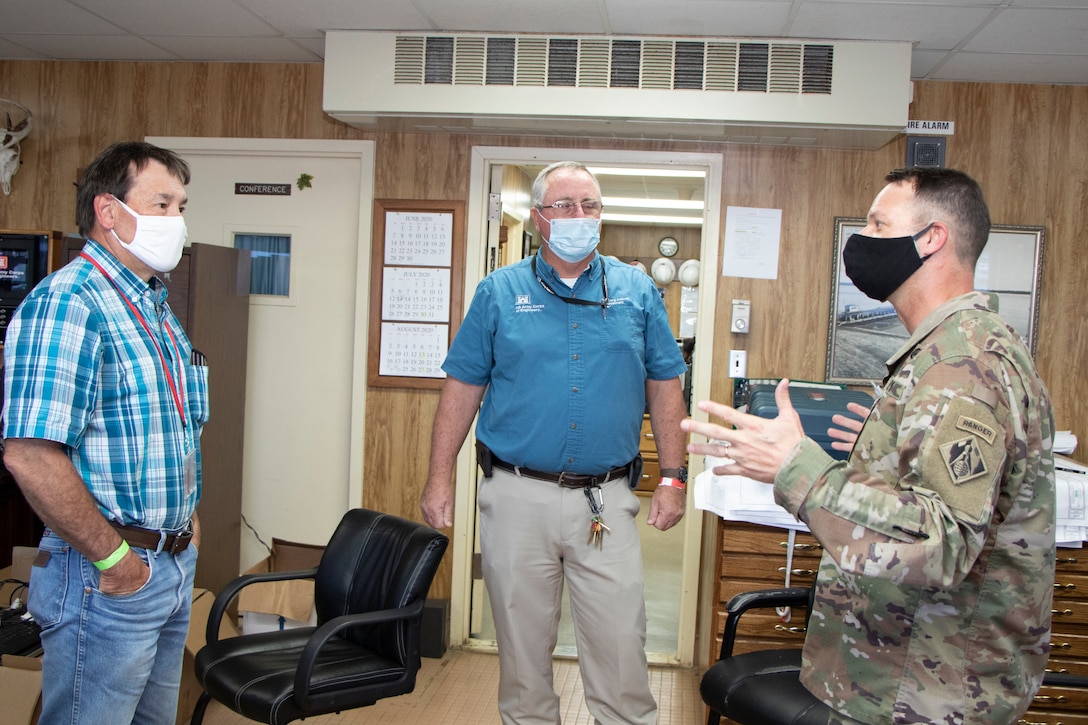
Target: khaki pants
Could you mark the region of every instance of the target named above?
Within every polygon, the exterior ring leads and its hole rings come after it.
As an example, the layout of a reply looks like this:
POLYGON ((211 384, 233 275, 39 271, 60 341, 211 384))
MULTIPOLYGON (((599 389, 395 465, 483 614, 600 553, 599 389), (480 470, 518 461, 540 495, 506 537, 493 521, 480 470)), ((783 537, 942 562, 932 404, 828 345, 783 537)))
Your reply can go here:
POLYGON ((553 483, 526 478, 495 468, 493 477, 482 481, 479 498, 483 573, 495 621, 500 662, 499 709, 504 725, 556 725, 560 723, 559 700, 553 687, 552 653, 556 644, 564 581, 568 584, 579 660, 587 707, 599 725, 651 725, 657 722, 657 707, 649 688, 645 644, 646 621, 641 550, 636 524, 640 501, 628 488, 624 477, 601 486, 604 500, 603 521, 609 528, 600 548, 588 543, 591 514, 584 490, 562 488, 553 483))

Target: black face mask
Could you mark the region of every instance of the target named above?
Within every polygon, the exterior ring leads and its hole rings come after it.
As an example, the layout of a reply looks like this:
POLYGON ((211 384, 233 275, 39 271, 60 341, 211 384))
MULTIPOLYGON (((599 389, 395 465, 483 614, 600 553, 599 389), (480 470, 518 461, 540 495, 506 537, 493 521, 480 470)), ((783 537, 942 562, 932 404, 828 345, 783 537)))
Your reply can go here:
POLYGON ((915 246, 915 241, 933 227, 931 223, 915 235, 895 238, 880 238, 854 234, 848 239, 842 254, 846 273, 857 289, 870 298, 884 302, 909 278, 919 269, 927 257, 920 257, 915 246))

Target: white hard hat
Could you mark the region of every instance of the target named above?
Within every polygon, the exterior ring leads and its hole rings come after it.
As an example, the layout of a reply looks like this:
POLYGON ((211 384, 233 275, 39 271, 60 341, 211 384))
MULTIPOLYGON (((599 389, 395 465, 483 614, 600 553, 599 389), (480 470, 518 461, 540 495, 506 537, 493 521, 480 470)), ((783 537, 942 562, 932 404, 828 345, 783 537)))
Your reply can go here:
POLYGON ((676 273, 676 267, 674 262, 670 258, 662 257, 656 259, 653 263, 651 269, 651 274, 658 286, 664 286, 670 283, 675 279, 676 273))
POLYGON ((689 259, 682 263, 677 272, 677 276, 682 285, 690 287, 698 286, 700 276, 700 262, 696 259, 689 259))
POLYGON ((648 274, 645 264, 640 261, 636 259, 632 262, 628 263, 632 266, 638 269, 645 274, 648 274))

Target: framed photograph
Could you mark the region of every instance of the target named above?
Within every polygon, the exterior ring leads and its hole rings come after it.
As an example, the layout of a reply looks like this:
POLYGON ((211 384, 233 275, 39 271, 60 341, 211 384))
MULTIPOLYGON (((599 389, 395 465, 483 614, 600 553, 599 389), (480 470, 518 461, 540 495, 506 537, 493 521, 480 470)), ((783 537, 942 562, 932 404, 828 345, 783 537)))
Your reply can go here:
MULTIPOLYGON (((846 276, 842 258, 843 247, 851 235, 860 232, 867 222, 862 218, 836 217, 834 221, 834 253, 832 261, 826 375, 827 382, 859 384, 882 380, 887 373, 885 362, 910 338, 890 303, 873 300, 861 293, 846 276)), ((1031 354, 1035 354, 1039 307, 1039 291, 1045 231, 1043 226, 992 225, 987 244, 976 265, 975 289, 995 293, 999 301, 999 313, 1023 338, 1031 354)))

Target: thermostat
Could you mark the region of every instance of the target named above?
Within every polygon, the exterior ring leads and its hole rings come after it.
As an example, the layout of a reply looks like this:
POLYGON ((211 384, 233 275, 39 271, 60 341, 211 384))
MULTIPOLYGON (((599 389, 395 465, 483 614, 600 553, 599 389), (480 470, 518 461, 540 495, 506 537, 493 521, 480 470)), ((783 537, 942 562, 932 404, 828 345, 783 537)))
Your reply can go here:
POLYGON ((730 332, 746 335, 749 331, 750 300, 740 300, 734 299, 732 302, 732 311, 730 332))

